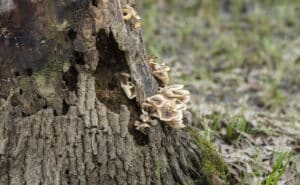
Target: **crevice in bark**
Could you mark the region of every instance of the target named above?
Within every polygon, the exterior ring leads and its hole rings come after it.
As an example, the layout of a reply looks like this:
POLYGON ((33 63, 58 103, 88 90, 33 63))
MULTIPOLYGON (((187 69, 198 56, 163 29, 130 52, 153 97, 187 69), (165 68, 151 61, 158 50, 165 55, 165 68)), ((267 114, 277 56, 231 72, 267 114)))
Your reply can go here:
POLYGON ((106 33, 105 29, 100 29, 97 36, 97 43, 96 43, 98 51, 99 57, 99 62, 95 72, 96 82, 96 94, 99 101, 103 103, 111 110, 115 112, 119 112, 119 105, 124 104, 128 105, 135 103, 130 103, 121 88, 120 83, 120 73, 123 72, 130 73, 127 65, 125 56, 124 52, 120 50, 116 41, 112 33, 113 32, 106 33))
POLYGON ((32 76, 33 72, 33 69, 31 68, 27 68, 26 67, 25 72, 27 76, 32 76))
POLYGON ((134 140, 136 144, 140 146, 144 146, 148 144, 149 144, 149 135, 147 134, 145 134, 135 129, 134 125, 130 125, 129 129, 129 133, 132 134, 134 140))
POLYGON ((120 83, 120 73, 124 72, 130 74, 130 72, 126 60, 125 53, 119 47, 112 33, 113 32, 106 33, 105 29, 100 29, 97 36, 97 47, 99 55, 99 62, 95 73, 96 83, 96 95, 99 101, 105 104, 108 108, 114 112, 119 112, 120 107, 121 103, 127 106, 131 113, 130 119, 130 123, 128 126, 129 133, 133 135, 134 140, 137 145, 143 146, 149 144, 149 136, 136 130, 134 126, 134 122, 138 119, 138 117, 141 113, 135 99, 129 100, 121 88, 120 83))
POLYGON ((77 36, 77 32, 73 29, 72 28, 68 28, 67 31, 68 38, 72 41, 74 41, 75 40, 77 36))
POLYGON ((66 115, 69 109, 69 105, 66 103, 65 99, 63 99, 62 110, 62 115, 66 115))
POLYGON ((92 5, 96 7, 98 7, 98 3, 97 0, 92 0, 92 5))
POLYGON ((76 91, 77 79, 78 73, 75 67, 74 66, 73 64, 68 71, 63 74, 63 79, 65 83, 66 87, 67 86, 69 91, 76 91))
POLYGON ((75 50, 73 54, 74 56, 74 60, 76 64, 83 65, 85 64, 84 57, 84 53, 82 52, 76 51, 75 50))

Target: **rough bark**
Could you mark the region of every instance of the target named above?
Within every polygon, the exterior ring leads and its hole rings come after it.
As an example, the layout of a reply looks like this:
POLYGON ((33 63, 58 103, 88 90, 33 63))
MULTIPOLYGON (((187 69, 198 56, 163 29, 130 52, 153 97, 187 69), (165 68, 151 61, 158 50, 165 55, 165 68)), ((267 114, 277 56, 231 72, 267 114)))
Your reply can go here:
MULTIPOLYGON (((122 19, 121 7, 127 4, 134 6, 134 1, 105 0, 99 1, 79 0, 75 1, 67 0, 40 1, 36 0, 1 0, 0 5, 2 6, 0 18, 1 33, 0 40, 0 185, 55 185, 68 184, 72 185, 115 184, 210 184, 225 170, 224 164, 207 144, 202 145, 193 129, 175 130, 161 123, 151 128, 147 134, 135 130, 133 125, 140 112, 140 105, 145 99, 156 92, 158 85, 147 64, 147 59, 140 32, 122 19), (120 72, 129 72, 137 87, 138 95, 136 100, 128 100, 120 88, 119 77, 120 72)), ((184 120, 188 125, 188 118, 184 120)))

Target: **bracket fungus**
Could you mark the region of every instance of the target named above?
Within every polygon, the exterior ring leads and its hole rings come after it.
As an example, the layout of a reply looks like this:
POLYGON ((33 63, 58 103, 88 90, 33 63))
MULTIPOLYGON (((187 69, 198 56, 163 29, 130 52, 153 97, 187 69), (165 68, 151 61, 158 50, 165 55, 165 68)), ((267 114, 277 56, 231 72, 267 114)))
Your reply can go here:
POLYGON ((183 117, 183 111, 185 111, 187 107, 186 104, 190 98, 190 94, 188 90, 184 90, 182 85, 171 85, 159 89, 158 93, 152 96, 147 98, 145 104, 144 102, 142 106, 143 114, 139 117, 142 123, 138 122, 136 123, 137 129, 151 126, 148 124, 146 127, 147 122, 149 122, 150 117, 154 117, 164 122, 170 126, 177 129, 186 127, 185 126, 182 121, 183 117), (149 117, 145 117, 146 114, 149 117))
POLYGON ((183 104, 187 103, 189 101, 190 97, 190 92, 188 90, 184 90, 183 87, 185 87, 181 84, 177 84, 173 85, 167 86, 163 88, 159 88, 158 92, 166 95, 167 97, 172 98, 176 98, 176 101, 180 101, 183 104))
POLYGON ((168 71, 170 71, 170 69, 165 63, 159 64, 157 62, 157 57, 153 57, 149 60, 149 64, 152 70, 152 74, 157 78, 165 85, 167 85, 169 82, 169 78, 168 71))
POLYGON ((123 17, 124 20, 127 21, 132 21, 133 24, 136 29, 141 27, 141 22, 140 24, 141 17, 139 16, 134 8, 128 5, 126 5, 126 7, 122 9, 123 17))
POLYGON ((136 129, 142 131, 143 131, 147 128, 150 128, 152 124, 152 126, 153 126, 157 124, 157 120, 151 119, 151 118, 148 114, 147 112, 143 111, 143 114, 141 114, 138 121, 135 121, 134 127, 135 125, 136 127, 136 129))
POLYGON ((137 95, 136 89, 134 83, 130 81, 130 75, 127 73, 120 73, 121 85, 121 87, 128 98, 131 99, 135 98, 137 95))

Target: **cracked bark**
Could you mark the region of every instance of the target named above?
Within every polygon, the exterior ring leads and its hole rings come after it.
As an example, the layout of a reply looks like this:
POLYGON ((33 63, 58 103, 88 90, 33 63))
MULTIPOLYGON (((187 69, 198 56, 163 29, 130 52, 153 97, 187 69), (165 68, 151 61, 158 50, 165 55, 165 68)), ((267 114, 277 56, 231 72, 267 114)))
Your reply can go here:
POLYGON ((158 86, 147 65, 147 59, 141 36, 141 32, 122 20, 121 7, 128 3, 134 7, 134 1, 108 0, 91 1, 85 0, 70 1, 66 0, 46 1, 14 0, 4 0, 10 8, 2 7, 0 17, 0 112, 0 185, 54 185, 133 184, 207 184, 212 183, 211 178, 202 166, 204 149, 199 147, 187 130, 176 130, 169 128, 162 123, 150 129, 146 135, 135 130, 133 124, 140 113, 139 107, 145 98, 154 94, 158 86), (118 75, 121 71, 130 73, 133 81, 136 85, 138 94, 136 100, 128 100, 121 89, 118 75))

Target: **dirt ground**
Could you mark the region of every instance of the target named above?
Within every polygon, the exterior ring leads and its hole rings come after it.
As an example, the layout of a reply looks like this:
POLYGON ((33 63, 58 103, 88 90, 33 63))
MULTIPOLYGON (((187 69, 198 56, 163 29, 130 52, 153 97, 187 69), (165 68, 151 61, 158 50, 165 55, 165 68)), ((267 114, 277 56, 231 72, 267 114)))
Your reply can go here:
POLYGON ((142 19, 143 35, 150 55, 154 55, 171 67, 171 83, 183 83, 192 92, 192 99, 188 109, 193 113, 193 124, 199 128, 199 132, 208 140, 212 142, 228 164, 231 172, 240 184, 277 184, 300 185, 300 0, 184 0, 144 0, 138 2, 138 9, 142 19))

